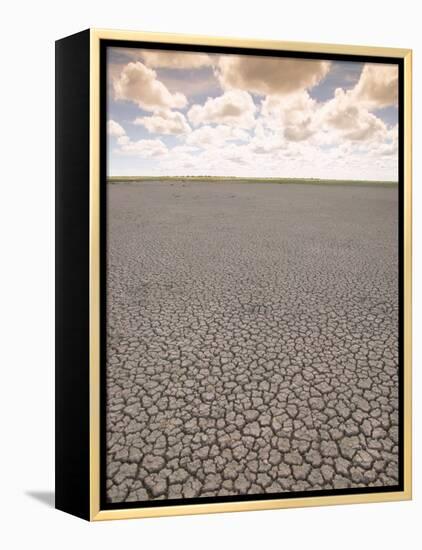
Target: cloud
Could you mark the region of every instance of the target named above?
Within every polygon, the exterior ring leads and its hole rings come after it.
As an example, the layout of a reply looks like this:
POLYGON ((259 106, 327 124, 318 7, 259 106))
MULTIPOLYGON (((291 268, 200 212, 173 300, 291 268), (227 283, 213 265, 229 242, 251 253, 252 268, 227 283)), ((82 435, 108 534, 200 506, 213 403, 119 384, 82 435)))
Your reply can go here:
POLYGON ((206 125, 193 131, 186 139, 186 143, 189 145, 205 148, 210 147, 222 146, 226 141, 237 141, 235 140, 245 141, 249 139, 249 136, 247 132, 239 128, 232 127, 225 125, 220 125, 213 127, 206 125))
POLYGON ((143 139, 136 141, 131 141, 126 135, 118 139, 120 147, 119 151, 123 153, 134 155, 138 155, 145 158, 149 158, 160 157, 167 154, 168 150, 165 144, 159 139, 143 139))
POLYGON ((140 61, 151 68, 191 69, 202 68, 213 64, 218 56, 214 55, 210 55, 200 52, 186 52, 158 50, 153 50, 142 48, 137 48, 111 47, 108 52, 116 59, 135 62, 140 61))
POLYGON ((178 92, 172 94, 162 82, 158 80, 156 72, 140 62, 131 62, 126 65, 121 72, 118 78, 114 79, 113 83, 115 99, 131 101, 135 103, 144 110, 151 111, 156 111, 161 109, 182 108, 186 105, 187 101, 185 96, 178 92))
MULTIPOLYGON (((239 144, 231 142, 199 149, 195 147, 181 145, 170 149, 166 155, 162 156, 156 166, 157 174, 182 175, 212 175, 269 177, 312 177, 342 179, 379 179, 394 180, 397 176, 397 160, 391 148, 372 141, 369 148, 364 142, 344 141, 336 147, 326 150, 314 145, 308 141, 296 142, 280 141, 280 148, 276 144, 277 136, 273 135, 274 142, 272 147, 269 138, 267 151, 257 152, 255 138, 249 143, 239 144)), ((152 173, 148 166, 144 175, 152 173)))
POLYGON ((397 105, 398 97, 398 67, 394 65, 366 64, 363 69, 359 80, 352 93, 358 101, 366 104, 369 109, 383 108, 392 105, 397 105))
POLYGON ((323 79, 329 71, 330 63, 326 61, 285 58, 273 58, 253 56, 228 56, 220 56, 216 74, 221 84, 224 89, 239 89, 262 95, 285 95, 299 90, 310 89, 323 79))
POLYGON ((321 122, 336 130, 343 138, 354 141, 367 141, 376 139, 380 141, 386 138, 387 128, 384 122, 366 109, 356 98, 355 90, 348 92, 338 88, 335 93, 335 97, 324 105, 321 111, 321 122))
POLYGON ((368 102, 360 99, 355 88, 346 91, 339 87, 335 92, 334 98, 324 103, 320 103, 310 97, 309 93, 305 90, 284 96, 268 96, 261 102, 261 115, 265 127, 276 133, 281 133, 288 142, 311 142, 317 146, 339 146, 343 141, 368 142, 376 141, 380 142, 386 139, 387 133, 387 127, 384 121, 368 110, 368 102))
POLYGON ((249 143, 249 150, 252 154, 265 155, 272 154, 286 148, 287 144, 282 132, 269 129, 265 126, 265 122, 262 118, 259 119, 255 128, 253 136, 249 143))
POLYGON ((193 105, 188 113, 188 117, 191 123, 197 126, 201 124, 223 124, 232 125, 241 128, 252 128, 255 124, 255 117, 256 107, 251 96, 247 92, 238 90, 233 90, 224 93, 223 95, 216 98, 208 98, 204 105, 193 105))
POLYGON ((221 87, 216 79, 212 70, 208 69, 209 70, 203 71, 200 78, 187 77, 185 71, 162 71, 160 75, 160 79, 170 92, 176 92, 183 89, 184 96, 189 97, 201 96, 201 101, 203 97, 208 97, 217 96, 222 93, 221 87))
POLYGON ((266 125, 276 132, 282 132, 285 138, 290 141, 302 141, 308 139, 317 131, 318 127, 314 118, 318 108, 317 102, 311 98, 306 90, 305 90, 284 96, 268 96, 262 101, 261 108, 261 113, 264 119, 266 125))
POLYGON ((134 124, 143 126, 151 133, 155 133, 167 135, 174 134, 172 135, 177 135, 189 133, 191 129, 183 113, 166 110, 148 117, 139 117, 135 119, 134 124))
POLYGON ((140 50, 140 54, 146 65, 150 67, 157 68, 189 69, 194 69, 212 65, 213 61, 209 55, 203 53, 189 52, 184 52, 149 50, 140 50))
POLYGON ((189 154, 190 153, 194 153, 198 151, 198 147, 189 145, 175 145, 171 150, 172 153, 185 153, 189 154))
MULTIPOLYGON (((315 124, 321 131, 317 137, 321 139, 325 130, 325 141, 333 143, 343 140, 357 142, 365 142, 369 148, 374 146, 369 143, 381 144, 389 139, 389 131, 385 122, 370 111, 396 104, 398 95, 398 71, 396 66, 373 64, 366 64, 355 87, 346 91, 341 88, 337 88, 333 98, 318 108, 315 118, 315 124)), ((394 149, 390 147, 385 151, 394 149)))
POLYGON ((115 137, 117 137, 125 135, 125 131, 121 125, 113 120, 110 119, 107 123, 107 131, 108 135, 115 137))
POLYGON ((397 159, 398 151, 398 125, 396 125, 387 131, 386 139, 377 146, 372 148, 371 153, 373 157, 383 158, 388 157, 397 159))
MULTIPOLYGON (((397 104, 398 90, 398 71, 396 66, 375 64, 366 64, 355 87, 349 90, 337 88, 333 98, 316 109, 314 120, 314 125, 317 129, 316 141, 321 143, 336 144, 346 141, 365 143, 368 151, 373 151, 375 147, 383 143, 391 141, 388 128, 385 122, 370 111, 397 104)), ((384 150, 392 151, 394 147, 388 147, 384 150)))
POLYGON ((305 120, 301 122, 294 126, 285 127, 284 134, 287 140, 294 141, 302 141, 307 139, 312 136, 314 132, 311 128, 310 124, 310 120, 305 120))

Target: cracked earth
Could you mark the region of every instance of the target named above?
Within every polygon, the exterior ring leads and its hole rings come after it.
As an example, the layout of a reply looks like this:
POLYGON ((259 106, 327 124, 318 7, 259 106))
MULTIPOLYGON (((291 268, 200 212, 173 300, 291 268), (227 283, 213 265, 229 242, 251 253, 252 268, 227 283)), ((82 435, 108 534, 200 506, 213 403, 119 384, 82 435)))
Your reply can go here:
POLYGON ((393 188, 225 183, 156 183, 108 184, 107 470, 107 500, 112 503, 123 502, 397 485, 398 477, 398 297, 397 190, 393 188))

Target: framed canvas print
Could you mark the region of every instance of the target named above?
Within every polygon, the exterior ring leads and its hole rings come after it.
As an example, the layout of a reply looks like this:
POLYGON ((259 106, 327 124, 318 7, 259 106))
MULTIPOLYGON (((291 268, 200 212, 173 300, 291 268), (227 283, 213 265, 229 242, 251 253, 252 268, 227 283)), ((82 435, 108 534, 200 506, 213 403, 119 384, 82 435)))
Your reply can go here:
POLYGON ((56 320, 56 508, 86 519, 98 520, 411 499, 411 51, 402 49, 263 41, 97 30, 88 30, 56 42, 56 320))

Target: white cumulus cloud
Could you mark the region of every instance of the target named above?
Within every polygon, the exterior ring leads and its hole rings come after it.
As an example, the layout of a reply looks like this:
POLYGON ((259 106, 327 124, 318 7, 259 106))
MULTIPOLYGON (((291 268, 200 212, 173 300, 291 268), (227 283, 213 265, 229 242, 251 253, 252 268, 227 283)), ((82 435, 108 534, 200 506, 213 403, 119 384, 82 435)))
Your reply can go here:
POLYGON ((322 80, 329 71, 330 63, 326 61, 286 58, 251 56, 234 56, 229 55, 220 57, 216 73, 219 80, 224 89, 239 89, 262 95, 284 95, 300 90, 312 88, 322 80))
POLYGON ((245 141, 249 139, 248 133, 240 128, 231 127, 226 125, 219 125, 214 127, 206 125, 193 131, 186 139, 186 143, 192 146, 196 146, 204 148, 219 146, 228 141, 245 141))
POLYGON ((189 133, 191 129, 183 113, 166 110, 147 117, 139 117, 135 119, 134 124, 144 126, 150 133, 154 133, 168 135, 172 134, 177 135, 189 133))
POLYGON ((115 137, 117 137, 125 135, 125 131, 121 125, 115 121, 110 119, 107 123, 107 131, 108 135, 115 137))
POLYGON ((371 109, 381 108, 397 104, 398 98, 398 67, 394 65, 366 64, 363 69, 359 80, 352 93, 358 101, 365 103, 371 109))
POLYGON ((123 139, 119 137, 120 152, 133 155, 138 155, 142 157, 147 158, 159 157, 167 154, 168 152, 167 146, 159 139, 143 139, 136 141, 132 141, 126 136, 125 135, 123 139))
POLYGON ((157 73, 140 62, 129 62, 123 69, 118 77, 114 79, 113 83, 115 99, 132 101, 145 110, 150 111, 155 111, 161 109, 183 108, 187 102, 186 98, 181 92, 171 93, 165 85, 161 81, 157 79, 157 73))
POLYGON ((306 90, 302 90, 285 96, 268 96, 262 101, 261 112, 266 125, 274 131, 282 133, 287 140, 294 141, 301 141, 306 140, 314 134, 318 128, 315 117, 318 107, 317 102, 311 98, 306 90))
POLYGON ((384 122, 379 118, 370 112, 361 104, 356 99, 354 89, 350 92, 346 92, 342 89, 338 88, 335 93, 335 97, 325 104, 321 111, 320 121, 329 127, 337 131, 340 136, 348 140, 359 141, 382 140, 386 138, 387 128, 384 122))
POLYGON ((209 55, 203 53, 189 52, 183 52, 151 50, 144 49, 141 54, 143 60, 148 67, 159 68, 188 69, 190 68, 194 69, 212 65, 213 61, 209 55))
POLYGON ((232 125, 241 128, 252 128, 255 124, 255 117, 256 107, 250 94, 244 91, 238 90, 234 90, 223 93, 225 94, 216 98, 208 98, 204 105, 197 104, 192 106, 188 112, 188 117, 191 123, 196 126, 203 124, 223 124, 232 125))

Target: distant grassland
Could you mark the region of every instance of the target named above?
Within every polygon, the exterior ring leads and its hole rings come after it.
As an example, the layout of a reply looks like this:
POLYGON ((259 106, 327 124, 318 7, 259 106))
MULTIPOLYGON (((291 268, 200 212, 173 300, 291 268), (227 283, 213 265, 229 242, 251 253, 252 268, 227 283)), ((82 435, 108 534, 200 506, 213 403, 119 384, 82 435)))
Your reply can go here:
POLYGON ((189 182, 206 183, 262 183, 285 184, 302 184, 325 185, 346 185, 367 186, 371 185, 375 186, 390 187, 395 187, 399 183, 392 181, 354 180, 319 179, 317 178, 278 178, 272 177, 268 178, 246 177, 214 176, 112 176, 107 178, 108 183, 135 183, 161 181, 179 183, 189 182))

